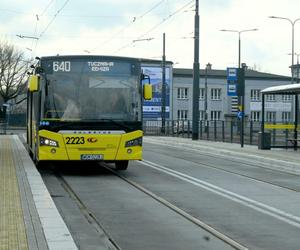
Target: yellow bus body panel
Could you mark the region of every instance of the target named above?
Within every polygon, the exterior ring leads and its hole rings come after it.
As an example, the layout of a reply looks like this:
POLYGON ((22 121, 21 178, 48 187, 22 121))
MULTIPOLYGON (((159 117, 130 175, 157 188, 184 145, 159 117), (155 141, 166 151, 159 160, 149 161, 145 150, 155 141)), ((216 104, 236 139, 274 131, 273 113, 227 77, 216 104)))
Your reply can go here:
MULTIPOLYGON (((40 130, 39 133, 39 137, 42 136, 46 138, 54 140, 58 142, 59 147, 44 146, 40 146, 39 144, 38 156, 38 159, 39 161, 44 160, 69 160, 62 135, 57 133, 45 130, 40 130), (57 150, 55 154, 50 151, 53 149, 57 150)), ((37 142, 40 143, 40 142, 41 141, 37 142)))
POLYGON ((38 135, 58 142, 59 147, 45 146, 39 146, 39 154, 38 158, 40 161, 53 160, 72 160, 77 161, 81 160, 81 155, 102 155, 104 161, 123 160, 142 160, 142 146, 134 146, 125 148, 125 144, 127 141, 142 137, 143 133, 141 130, 123 134, 80 134, 76 133, 76 134, 70 132, 70 134, 64 133, 63 134, 52 132, 45 130, 41 130, 38 135), (85 142, 82 144, 69 142, 78 142, 85 142), (72 139, 76 137, 76 140, 72 139))
POLYGON ((143 136, 143 132, 140 130, 132 132, 131 133, 123 134, 120 141, 120 144, 115 160, 142 160, 142 146, 125 147, 125 143, 130 140, 138 138, 143 136), (132 151, 129 155, 128 150, 130 150, 132 151))

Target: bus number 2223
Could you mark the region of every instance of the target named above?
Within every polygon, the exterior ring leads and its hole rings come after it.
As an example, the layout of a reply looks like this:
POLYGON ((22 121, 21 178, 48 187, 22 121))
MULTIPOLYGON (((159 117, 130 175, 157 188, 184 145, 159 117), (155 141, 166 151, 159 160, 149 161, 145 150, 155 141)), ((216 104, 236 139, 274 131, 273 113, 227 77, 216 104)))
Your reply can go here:
POLYGON ((84 137, 66 137, 66 144, 84 144, 85 142, 84 137))
POLYGON ((59 71, 66 72, 70 72, 71 70, 71 62, 69 61, 54 61, 53 64, 53 71, 57 72, 59 71))

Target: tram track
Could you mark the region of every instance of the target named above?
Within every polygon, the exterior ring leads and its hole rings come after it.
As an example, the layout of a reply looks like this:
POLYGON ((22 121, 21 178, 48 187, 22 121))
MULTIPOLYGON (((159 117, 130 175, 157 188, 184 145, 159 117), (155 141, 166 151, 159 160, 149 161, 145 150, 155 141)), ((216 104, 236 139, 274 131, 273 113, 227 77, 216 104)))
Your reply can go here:
MULTIPOLYGON (((222 241, 234 249, 241 250, 247 250, 248 248, 242 245, 198 219, 171 203, 142 186, 136 182, 126 177, 117 171, 111 168, 110 164, 100 163, 100 165, 112 174, 136 189, 140 191, 161 204, 195 225, 208 233, 205 235, 204 240, 210 241, 211 237, 215 237, 222 241)), ((68 182, 61 173, 55 170, 55 175, 58 180, 64 189, 70 196, 74 201, 86 219, 96 230, 100 234, 104 233, 107 238, 107 243, 108 249, 115 250, 120 250, 121 248, 118 244, 97 218, 88 208, 76 193, 68 182)))
POLYGON ((252 209, 277 219, 288 224, 297 228, 300 228, 300 217, 294 215, 274 207, 247 197, 239 194, 220 187, 194 177, 158 164, 148 161, 143 160, 141 164, 181 180, 189 183, 216 194, 252 209))
MULTIPOLYGON (((197 226, 203 229, 212 235, 216 237, 229 245, 235 249, 240 250, 246 250, 248 249, 232 239, 213 228, 202 221, 198 219, 187 213, 178 207, 159 196, 137 183, 122 175, 105 164, 102 164, 103 167, 129 184, 160 203, 161 204, 175 212, 197 226)), ((208 240, 211 238, 207 235, 204 239, 208 240)))
POLYGON ((68 183, 66 179, 56 170, 54 165, 54 173, 57 179, 66 192, 69 194, 72 199, 76 204, 88 222, 90 224, 91 224, 99 235, 99 237, 103 238, 103 233, 105 236, 105 241, 107 249, 112 250, 121 250, 121 248, 109 233, 103 226, 99 220, 97 218, 88 208, 68 183))
MULTIPOLYGON (((265 164, 261 163, 260 167, 255 163, 251 163, 247 162, 244 160, 239 160, 236 158, 231 157, 231 159, 227 156, 210 153, 204 153, 199 150, 196 149, 189 149, 188 153, 190 150, 195 151, 197 151, 197 156, 213 157, 214 159, 218 159, 222 161, 232 162, 232 163, 241 165, 246 166, 258 168, 262 168, 275 173, 279 173, 292 176, 296 176, 299 177, 299 174, 289 172, 278 169, 271 168, 266 166, 261 166, 265 164)), ((236 171, 226 169, 225 167, 215 165, 201 162, 191 159, 189 159, 190 162, 198 165, 199 166, 217 170, 220 171, 249 179, 250 180, 256 181, 261 183, 265 183, 273 186, 282 188, 291 191, 300 193, 299 189, 292 188, 285 185, 281 185, 277 183, 270 181, 264 180, 263 178, 259 178, 251 176, 247 174, 243 174, 236 171)), ((181 148, 175 146, 167 145, 167 146, 178 149, 183 150, 185 149, 181 148)), ((177 155, 172 155, 172 158, 177 159, 182 159, 182 157, 178 157, 177 155)), ((157 151, 147 149, 149 150, 148 151, 156 152, 157 151)))
POLYGON ((273 155, 257 155, 252 153, 248 154, 247 151, 242 152, 236 151, 233 149, 229 149, 204 145, 190 145, 187 143, 172 143, 159 141, 151 139, 151 140, 148 139, 144 141, 150 144, 164 146, 171 148, 176 149, 187 152, 195 152, 200 155, 222 158, 223 159, 235 159, 236 162, 245 164, 247 161, 247 164, 258 167, 263 168, 268 169, 272 171, 280 172, 297 176, 300 176, 300 168, 299 161, 295 159, 291 161, 287 158, 282 159, 277 157, 273 158, 276 153, 273 155))
MULTIPOLYGON (((213 169, 224 172, 225 173, 229 173, 238 176, 246 178, 250 180, 255 181, 262 183, 268 184, 273 186, 278 187, 295 192, 300 192, 299 190, 289 187, 283 185, 277 184, 273 182, 265 180, 261 178, 252 177, 252 176, 246 174, 242 174, 235 171, 229 170, 221 166, 217 166, 212 164, 202 163, 200 163, 196 161, 190 160, 190 162, 194 163, 202 167, 210 168, 213 169)), ((216 158, 239 164, 242 164, 246 166, 255 167, 257 168, 257 165, 235 160, 230 160, 223 157, 217 156, 215 156, 214 159, 216 158)), ((282 171, 271 169, 267 169, 270 171, 279 172, 290 175, 298 176, 300 175, 289 173, 287 173, 282 171)), ((202 155, 208 156, 209 155, 201 154, 202 155)))
MULTIPOLYGON (((143 160, 145 161, 137 162, 152 168, 159 170, 175 177, 191 183, 192 184, 211 191, 224 197, 253 209, 264 214, 271 216, 297 228, 300 228, 300 218, 298 217, 262 203, 255 201, 231 192, 206 183, 202 183, 199 179, 195 179, 177 171, 172 170, 168 168, 164 169, 162 165, 157 164, 143 160)), ((112 174, 158 202, 162 205, 173 211, 196 226, 205 230, 208 234, 203 238, 209 241, 211 237, 217 238, 235 249, 247 249, 247 248, 210 226, 204 222, 181 209, 172 203, 157 195, 138 183, 126 177, 125 173, 119 172, 112 169, 110 164, 101 163, 100 165, 112 174)), ((111 249, 121 249, 118 245, 104 228, 93 213, 90 212, 84 203, 68 183, 66 179, 59 173, 55 174, 66 191, 76 203, 90 224, 94 226, 98 232, 103 231, 105 234, 109 242, 114 248, 108 248, 111 249)), ((220 171, 225 172, 260 182, 269 184, 296 192, 300 192, 299 191, 252 177, 232 171, 216 167, 216 166, 208 164, 202 164, 202 166, 209 168, 213 168, 220 171)), ((253 164, 249 164, 234 160, 230 162, 241 163, 251 166, 256 166, 253 164)), ((223 159, 224 161, 224 157, 219 157, 223 159)), ((197 164, 199 163, 192 161, 197 164)))

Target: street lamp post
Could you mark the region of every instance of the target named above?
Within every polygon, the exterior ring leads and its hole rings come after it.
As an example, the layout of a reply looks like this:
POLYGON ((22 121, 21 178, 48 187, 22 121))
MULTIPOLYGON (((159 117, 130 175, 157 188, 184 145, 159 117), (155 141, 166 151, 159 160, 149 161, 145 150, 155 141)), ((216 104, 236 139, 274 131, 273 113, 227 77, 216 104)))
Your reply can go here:
POLYGON ((231 30, 223 29, 219 31, 228 32, 238 33, 238 68, 240 68, 241 64, 241 33, 253 31, 257 31, 258 30, 256 27, 255 29, 239 30, 231 30))
MULTIPOLYGON (((294 53, 295 55, 294 50, 294 27, 296 23, 296 22, 300 20, 300 18, 298 18, 293 21, 291 19, 284 17, 273 16, 269 16, 269 18, 280 19, 281 19, 289 21, 292 26, 292 53, 291 51, 292 59, 292 66, 291 64, 292 68, 294 64, 294 53)), ((294 83, 294 77, 292 72, 292 75, 291 82, 294 83)))
MULTIPOLYGON (((245 113, 244 102, 245 102, 244 98, 244 94, 239 96, 238 97, 238 102, 239 110, 243 113, 242 118, 241 120, 240 118, 240 135, 241 147, 245 146, 244 145, 244 119, 245 113)), ((228 32, 238 33, 238 67, 240 70, 241 66, 241 34, 245 32, 256 31, 259 29, 255 28, 254 29, 236 30, 231 30, 223 29, 219 31, 228 32)))

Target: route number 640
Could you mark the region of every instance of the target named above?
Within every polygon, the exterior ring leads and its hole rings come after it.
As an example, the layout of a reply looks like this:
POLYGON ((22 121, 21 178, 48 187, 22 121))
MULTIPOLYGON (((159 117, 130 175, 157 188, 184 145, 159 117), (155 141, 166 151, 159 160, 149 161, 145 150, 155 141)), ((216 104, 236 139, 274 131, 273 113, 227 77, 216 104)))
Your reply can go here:
POLYGON ((71 65, 70 61, 53 61, 53 71, 57 72, 59 71, 66 72, 70 72, 71 70, 71 65))

